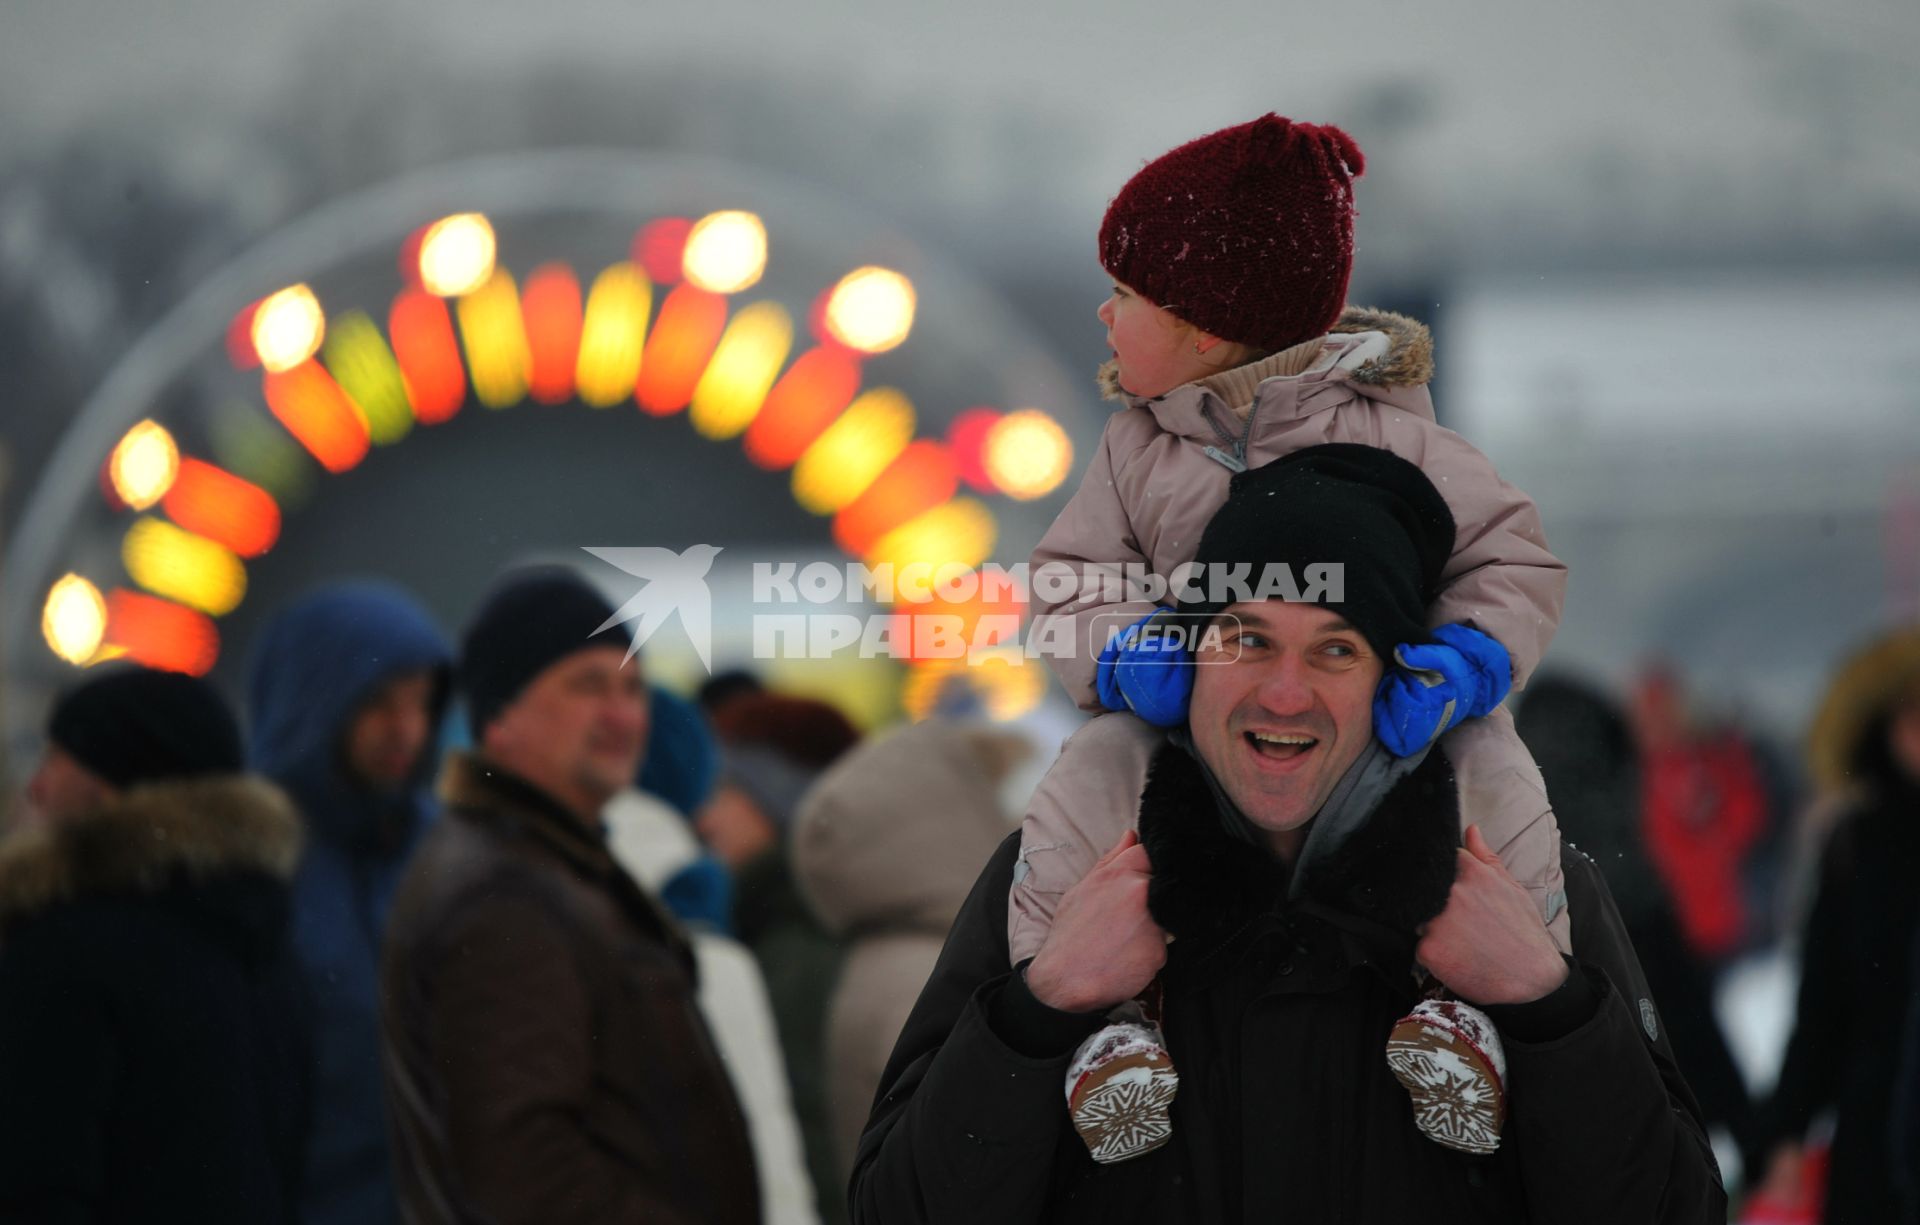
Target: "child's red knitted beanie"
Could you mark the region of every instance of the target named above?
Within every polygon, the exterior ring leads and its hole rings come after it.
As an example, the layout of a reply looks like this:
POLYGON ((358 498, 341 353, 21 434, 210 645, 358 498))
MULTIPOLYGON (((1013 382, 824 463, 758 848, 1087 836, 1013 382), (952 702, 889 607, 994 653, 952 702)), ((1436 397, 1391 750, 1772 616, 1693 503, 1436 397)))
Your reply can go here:
POLYGON ((1147 164, 1120 191, 1108 208, 1099 233, 1101 263, 1113 277, 1159 306, 1211 334, 1263 350, 1277 351, 1327 333, 1343 311, 1352 264, 1354 211, 1352 183, 1364 170, 1364 158, 1354 141, 1337 127, 1297 123, 1272 113, 1191 141, 1147 164))

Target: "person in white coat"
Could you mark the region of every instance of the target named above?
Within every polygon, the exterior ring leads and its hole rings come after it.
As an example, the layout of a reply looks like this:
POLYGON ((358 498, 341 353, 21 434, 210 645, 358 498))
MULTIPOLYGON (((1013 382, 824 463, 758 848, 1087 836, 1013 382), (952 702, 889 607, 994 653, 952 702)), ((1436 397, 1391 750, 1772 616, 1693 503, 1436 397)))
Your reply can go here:
MULTIPOLYGON (((818 1225, 814 1189, 809 1177, 772 1010, 757 962, 739 941, 697 921, 685 926, 698 969, 698 999, 746 1115, 759 1175, 762 1206, 766 1225, 818 1225)), ((618 794, 603 811, 612 856, 646 891, 660 897, 668 881, 700 858, 703 850, 684 819, 666 802, 636 788, 618 794)))

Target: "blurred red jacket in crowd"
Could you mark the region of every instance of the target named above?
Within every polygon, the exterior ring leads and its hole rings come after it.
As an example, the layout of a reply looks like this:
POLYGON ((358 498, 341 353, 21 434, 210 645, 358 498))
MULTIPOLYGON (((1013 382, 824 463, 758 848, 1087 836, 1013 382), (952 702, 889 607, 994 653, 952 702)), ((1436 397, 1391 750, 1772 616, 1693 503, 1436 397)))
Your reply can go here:
POLYGON ((1636 720, 1641 739, 1643 779, 1642 833, 1647 852, 1669 890, 1683 932, 1695 955, 1716 960, 1740 952, 1749 930, 1748 906, 1743 895, 1742 866, 1768 827, 1768 800, 1764 777, 1752 747, 1731 728, 1697 735, 1686 726, 1678 682, 1670 673, 1656 671, 1642 678, 1636 697, 1636 720))

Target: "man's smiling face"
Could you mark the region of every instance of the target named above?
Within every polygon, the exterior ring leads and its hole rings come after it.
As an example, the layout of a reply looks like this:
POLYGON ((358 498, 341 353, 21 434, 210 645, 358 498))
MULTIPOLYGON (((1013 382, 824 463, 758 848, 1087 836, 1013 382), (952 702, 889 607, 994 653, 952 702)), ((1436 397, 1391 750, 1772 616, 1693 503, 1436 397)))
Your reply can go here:
POLYGON ((1372 737, 1372 699, 1383 674, 1383 664, 1357 629, 1335 613, 1317 605, 1269 600, 1233 604, 1222 613, 1220 647, 1198 652, 1189 721, 1195 746, 1240 810, 1286 855, 1299 841, 1298 831, 1313 817, 1372 737))

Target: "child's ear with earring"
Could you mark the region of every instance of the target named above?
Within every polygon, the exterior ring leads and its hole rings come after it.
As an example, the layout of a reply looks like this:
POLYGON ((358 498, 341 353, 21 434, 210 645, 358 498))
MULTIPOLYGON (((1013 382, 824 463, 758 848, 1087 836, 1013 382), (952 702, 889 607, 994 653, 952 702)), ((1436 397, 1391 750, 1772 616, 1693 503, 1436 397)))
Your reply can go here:
POLYGON ((1195 338, 1193 342, 1193 352, 1196 358, 1217 370, 1227 370, 1258 360, 1266 355, 1246 345, 1226 340, 1195 328, 1195 338))

